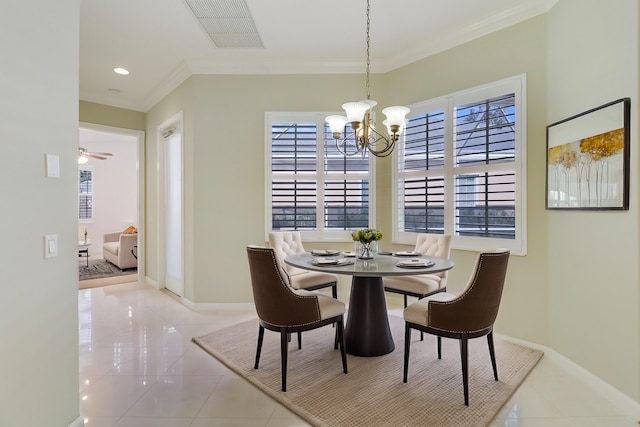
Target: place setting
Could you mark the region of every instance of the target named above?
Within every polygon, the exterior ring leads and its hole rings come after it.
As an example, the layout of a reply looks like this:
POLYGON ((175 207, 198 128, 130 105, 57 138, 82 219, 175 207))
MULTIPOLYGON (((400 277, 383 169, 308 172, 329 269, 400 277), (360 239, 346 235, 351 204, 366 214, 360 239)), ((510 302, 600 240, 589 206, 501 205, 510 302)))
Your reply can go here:
POLYGON ((421 256, 422 254, 418 252, 414 251, 400 251, 396 252, 392 252, 394 253, 392 255, 396 257, 412 257, 421 256))
POLYGON ((394 264, 398 267, 403 268, 426 268, 435 265, 435 261, 424 258, 407 258, 409 259, 404 259, 394 264))
POLYGON ((414 251, 395 251, 381 250, 377 252, 380 255, 392 256, 397 257, 417 257, 422 255, 424 254, 414 251))
POLYGON ((351 257, 338 258, 334 258, 318 257, 319 258, 314 258, 311 262, 312 265, 319 266, 340 266, 349 265, 354 263, 354 259, 351 257))
POLYGON ((314 256, 323 257, 332 256, 340 254, 341 252, 337 250, 312 249, 310 253, 314 256))

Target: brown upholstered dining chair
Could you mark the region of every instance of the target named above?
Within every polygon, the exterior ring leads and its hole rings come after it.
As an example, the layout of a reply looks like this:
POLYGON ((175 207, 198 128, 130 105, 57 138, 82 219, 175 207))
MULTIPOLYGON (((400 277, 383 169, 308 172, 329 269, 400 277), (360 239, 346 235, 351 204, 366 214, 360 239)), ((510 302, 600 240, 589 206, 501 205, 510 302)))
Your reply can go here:
POLYGON ((403 382, 407 382, 412 328, 437 336, 438 359, 441 359, 441 337, 454 338, 460 340, 460 348, 465 405, 469 406, 468 375, 468 340, 486 335, 495 381, 498 378, 493 339, 493 325, 497 316, 506 274, 510 251, 501 249, 495 252, 483 252, 478 255, 474 270, 466 287, 458 296, 448 293, 438 293, 417 301, 404 310, 405 328, 404 370, 403 382))
POLYGON ((269 241, 270 245, 275 251, 279 265, 287 280, 289 285, 295 289, 317 290, 328 287, 332 287, 332 296, 337 299, 337 277, 335 274, 304 270, 288 265, 284 261, 285 257, 292 254, 305 253, 300 234, 298 231, 277 231, 269 233, 269 241))
MULTIPOLYGON (((402 294, 404 298, 404 308, 408 306, 407 296, 416 297, 420 299, 433 294, 446 291, 447 271, 435 274, 400 276, 388 276, 383 278, 384 287, 385 291, 393 293, 402 294)), ((421 233, 417 235, 414 251, 423 255, 450 258, 450 251, 451 235, 439 234, 421 233)))
POLYGON ((303 332, 336 323, 336 343, 340 349, 344 374, 347 374, 347 362, 344 343, 343 326, 343 318, 345 311, 344 303, 325 295, 305 290, 292 289, 287 283, 282 274, 273 248, 248 246, 247 250, 254 300, 259 320, 259 331, 254 369, 258 369, 265 328, 280 333, 281 338, 281 361, 282 391, 286 391, 286 382, 288 351, 288 334, 295 332, 303 332))

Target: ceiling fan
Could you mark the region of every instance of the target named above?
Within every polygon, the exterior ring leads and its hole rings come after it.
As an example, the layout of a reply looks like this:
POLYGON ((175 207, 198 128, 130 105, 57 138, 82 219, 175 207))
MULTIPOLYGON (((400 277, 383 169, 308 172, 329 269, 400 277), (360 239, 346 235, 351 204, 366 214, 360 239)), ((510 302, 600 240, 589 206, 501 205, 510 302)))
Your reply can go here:
POLYGON ((81 164, 86 163, 89 157, 96 159, 105 160, 113 155, 111 153, 101 152, 90 152, 85 148, 79 146, 78 163, 81 164))

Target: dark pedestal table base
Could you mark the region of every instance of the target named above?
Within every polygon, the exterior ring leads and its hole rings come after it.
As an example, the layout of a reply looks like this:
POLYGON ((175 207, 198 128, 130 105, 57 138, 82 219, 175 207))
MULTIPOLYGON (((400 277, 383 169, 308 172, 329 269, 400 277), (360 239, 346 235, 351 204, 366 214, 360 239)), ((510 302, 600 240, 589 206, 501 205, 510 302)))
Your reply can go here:
POLYGON ((395 347, 390 330, 385 299, 383 282, 381 277, 365 277, 353 276, 349 307, 345 331, 345 343, 346 352, 352 355, 368 357, 384 355, 393 351, 395 347))

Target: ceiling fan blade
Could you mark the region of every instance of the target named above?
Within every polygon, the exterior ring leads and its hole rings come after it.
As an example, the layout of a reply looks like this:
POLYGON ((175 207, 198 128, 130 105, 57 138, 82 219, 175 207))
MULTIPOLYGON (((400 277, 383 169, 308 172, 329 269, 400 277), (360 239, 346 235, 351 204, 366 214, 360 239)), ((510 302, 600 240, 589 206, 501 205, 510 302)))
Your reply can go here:
POLYGON ((92 152, 89 154, 92 154, 102 156, 112 156, 112 154, 111 153, 101 152, 92 152))
POLYGON ((92 153, 85 152, 87 153, 84 153, 85 156, 93 158, 102 160, 106 160, 108 158, 92 153))

